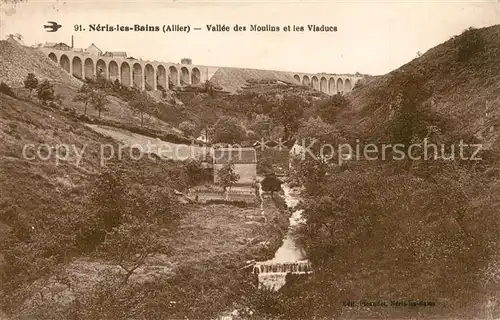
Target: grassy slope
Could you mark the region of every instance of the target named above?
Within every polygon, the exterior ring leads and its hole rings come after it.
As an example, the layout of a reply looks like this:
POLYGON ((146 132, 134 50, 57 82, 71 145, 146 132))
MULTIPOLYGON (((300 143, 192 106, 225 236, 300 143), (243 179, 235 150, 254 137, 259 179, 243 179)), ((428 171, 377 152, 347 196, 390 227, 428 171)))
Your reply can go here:
MULTIPOLYGON (((345 121, 356 127, 358 131, 366 130, 369 135, 378 134, 388 121, 391 88, 387 86, 397 73, 405 73, 420 72, 426 80, 423 88, 432 90, 432 95, 429 100, 435 110, 439 111, 458 124, 458 128, 463 134, 478 135, 487 145, 492 146, 498 138, 498 122, 496 132, 489 132, 492 123, 486 115, 487 107, 492 108, 496 114, 500 114, 500 26, 493 26, 479 30, 486 43, 485 52, 479 53, 468 63, 457 61, 457 48, 454 38, 431 49, 420 57, 415 59, 396 70, 384 76, 379 77, 348 95, 354 110, 346 115, 345 121), (386 100, 377 106, 373 97, 378 92, 385 93, 386 100)), ((499 146, 497 141, 495 146, 499 146)), ((490 120, 492 115, 490 111, 490 120)))
POLYGON ((135 146, 145 151, 149 148, 150 152, 154 153, 161 157, 177 160, 184 160, 189 158, 198 159, 203 156, 205 156, 208 150, 204 147, 200 147, 196 145, 180 145, 164 141, 122 129, 111 127, 89 124, 88 126, 97 132, 114 139, 116 141, 126 146, 135 146))
MULTIPOLYGON (((4 218, 8 213, 28 213, 41 209, 44 205, 51 206, 59 202, 65 202, 69 199, 78 199, 80 193, 88 178, 98 170, 100 143, 112 143, 112 140, 98 134, 81 124, 53 111, 43 109, 29 102, 17 100, 2 94, 0 98, 0 135, 2 142, 0 153, 0 169, 1 173, 0 188, 2 195, 0 202, 1 213, 0 217, 4 218), (68 160, 57 165, 54 153, 48 161, 34 160, 24 160, 22 152, 23 146, 30 144, 37 146, 47 144, 52 147, 61 144, 73 145, 80 151, 85 145, 85 151, 80 165, 76 165, 77 158, 74 150, 69 153, 68 160)), ((32 148, 28 153, 30 157, 34 156, 32 148)))
POLYGON ((28 73, 34 73, 40 80, 47 79, 53 81, 69 83, 73 86, 79 86, 81 82, 64 71, 59 65, 55 63, 42 52, 34 48, 27 47, 17 44, 13 44, 6 41, 0 41, 0 81, 5 82, 11 86, 21 86, 28 73))
MULTIPOLYGON (((108 111, 102 113, 102 119, 115 121, 127 125, 131 125, 140 126, 140 115, 132 110, 128 105, 128 103, 115 96, 109 96, 109 104, 107 105, 108 111)), ((77 90, 73 87, 69 86, 64 83, 57 83, 55 87, 56 94, 60 94, 63 98, 63 106, 73 109, 78 113, 83 113, 84 105, 78 102, 73 102, 73 98, 77 95, 77 90)), ((144 118, 144 126, 159 130, 167 131, 168 132, 172 130, 172 125, 160 120, 153 116, 147 115, 144 118)), ((90 107, 88 107, 87 114, 92 117, 97 118, 98 116, 98 112, 90 107)))
MULTIPOLYGON (((39 80, 47 79, 54 84, 56 95, 60 95, 62 99, 62 105, 67 108, 75 110, 78 113, 83 113, 84 105, 78 102, 73 102, 73 98, 77 95, 78 88, 82 85, 81 81, 71 76, 44 54, 37 49, 9 43, 6 41, 0 41, 0 81, 5 82, 16 89, 16 93, 23 98, 28 98, 28 94, 27 90, 21 88, 28 73, 34 73, 39 80)), ((115 96, 109 96, 110 103, 107 106, 108 110, 101 115, 104 120, 110 120, 127 125, 134 125, 139 126, 140 122, 140 117, 128 105, 128 103, 115 96)), ((145 116, 144 125, 151 128, 168 132, 172 130, 172 126, 160 120, 153 116, 145 116)), ((98 113, 89 106, 87 114, 97 119, 98 113)))
POLYGON ((259 79, 282 80, 291 83, 295 83, 294 76, 284 72, 269 70, 265 70, 242 68, 219 68, 210 80, 213 83, 223 88, 223 90, 234 93, 244 87, 248 80, 259 79))

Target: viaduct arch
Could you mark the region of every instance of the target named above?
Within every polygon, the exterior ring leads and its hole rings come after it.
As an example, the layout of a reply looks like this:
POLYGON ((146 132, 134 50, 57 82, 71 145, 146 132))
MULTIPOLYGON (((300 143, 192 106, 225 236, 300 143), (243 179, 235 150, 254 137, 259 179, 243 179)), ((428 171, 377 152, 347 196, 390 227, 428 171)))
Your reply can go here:
POLYGON ((77 78, 82 79, 83 71, 83 65, 81 59, 78 57, 73 57, 72 64, 72 75, 76 77, 77 78))
MULTIPOLYGON (((150 61, 121 57, 95 56, 85 52, 55 50, 50 48, 39 48, 54 62, 61 66, 65 71, 79 79, 91 79, 99 76, 111 81, 119 81, 122 85, 136 88, 142 90, 154 90, 163 89, 168 90, 175 86, 197 85, 210 79, 218 68, 198 65, 169 63, 157 61, 150 61)), ((286 74, 298 83, 330 95, 352 91, 354 85, 363 77, 352 76, 352 75, 295 73, 286 74)))
POLYGON ((310 87, 327 94, 332 95, 339 93, 346 93, 352 91, 354 84, 362 78, 357 76, 347 75, 325 74, 297 74, 297 73, 293 75, 294 80, 298 83, 310 87))
POLYGON ((71 69, 70 62, 69 58, 65 55, 62 55, 60 58, 59 63, 60 65, 66 72, 71 73, 71 69))
POLYGON ((194 65, 187 65, 154 61, 139 60, 130 58, 99 56, 91 55, 87 53, 57 50, 48 48, 40 48, 52 61, 58 64, 67 72, 80 79, 89 79, 99 77, 112 81, 118 80, 124 86, 135 87, 141 90, 158 90, 160 87, 167 90, 173 86, 177 86, 196 85, 208 80, 209 67, 194 65))
POLYGON ((98 59, 96 63, 96 76, 99 77, 106 79, 109 79, 108 74, 108 68, 105 62, 101 59, 98 59))
POLYGON ((84 79, 91 79, 95 77, 95 65, 94 61, 90 58, 86 58, 84 64, 84 79))
POLYGON ((120 73, 118 65, 116 61, 110 61, 110 63, 108 65, 108 76, 111 81, 116 81, 116 80, 120 81, 121 77, 120 78, 120 73))

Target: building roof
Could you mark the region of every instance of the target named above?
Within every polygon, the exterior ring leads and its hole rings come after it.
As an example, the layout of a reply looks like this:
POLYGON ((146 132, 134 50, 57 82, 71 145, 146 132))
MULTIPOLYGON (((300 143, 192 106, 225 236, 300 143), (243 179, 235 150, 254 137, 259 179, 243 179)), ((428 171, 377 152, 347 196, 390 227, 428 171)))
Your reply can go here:
POLYGON ((88 50, 93 47, 97 49, 98 51, 102 53, 102 50, 99 48, 93 43, 86 49, 88 50))
POLYGON ((119 56, 125 56, 125 57, 127 56, 126 52, 116 51, 110 52, 112 51, 108 51, 103 55, 119 56))
POLYGON ((252 163, 256 163, 257 161, 256 152, 254 148, 217 148, 213 150, 213 162, 216 164, 226 164, 230 162, 235 164, 252 163))
POLYGON ((11 43, 14 42, 23 45, 25 45, 22 39, 22 36, 18 34, 12 35, 11 33, 8 37, 7 41, 11 43))
POLYGON ((70 46, 66 44, 61 42, 62 43, 57 43, 52 46, 52 47, 56 47, 60 46, 58 47, 64 46, 62 47, 67 47, 69 48, 70 46))
POLYGON ((54 42, 45 42, 47 43, 43 44, 43 48, 44 47, 50 48, 55 46, 56 45, 58 44, 54 42))

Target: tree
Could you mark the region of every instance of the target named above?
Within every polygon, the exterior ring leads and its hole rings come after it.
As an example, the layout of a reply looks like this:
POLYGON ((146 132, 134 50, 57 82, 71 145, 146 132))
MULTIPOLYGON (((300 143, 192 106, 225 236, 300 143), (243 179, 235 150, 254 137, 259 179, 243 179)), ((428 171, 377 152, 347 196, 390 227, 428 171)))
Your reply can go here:
POLYGON ((54 101, 55 97, 54 89, 52 84, 47 80, 45 80, 38 86, 37 91, 37 96, 40 101, 42 105, 46 105, 48 101, 54 101))
POLYGON ((218 179, 218 184, 222 186, 223 187, 223 191, 226 192, 228 188, 229 188, 240 179, 240 175, 234 172, 235 168, 234 169, 234 164, 230 163, 226 163, 217 173, 218 179))
POLYGON ((184 134, 185 135, 189 137, 189 136, 196 137, 197 135, 197 128, 196 124, 191 121, 187 120, 179 124, 179 128, 184 134))
POLYGON ((92 190, 90 197, 91 202, 95 210, 94 210, 100 222, 100 226, 107 232, 109 232, 114 228, 119 226, 122 222, 124 208, 127 207, 127 197, 129 193, 128 183, 125 180, 126 175, 120 170, 106 169, 98 175, 92 190))
POLYGON ((326 184, 327 174, 329 170, 329 167, 327 162, 320 158, 307 157, 304 159, 292 159, 293 164, 290 176, 292 184, 303 186, 305 189, 304 195, 315 195, 323 193, 325 188, 329 188, 326 184))
POLYGON ((269 139, 270 137, 271 125, 271 120, 267 115, 261 114, 257 114, 254 121, 253 122, 250 127, 251 130, 254 131, 258 138, 265 138, 269 139))
POLYGON ((99 90, 94 90, 90 98, 90 103, 93 108, 98 111, 98 115, 99 119, 101 117, 101 113, 102 111, 106 111, 108 110, 106 106, 109 102, 107 96, 103 91, 99 90))
POLYGON ((34 73, 28 73, 28 74, 25 80, 24 81, 24 87, 29 90, 29 95, 31 99, 31 97, 32 91, 38 87, 38 84, 39 82, 34 73))
POLYGON ((337 93, 326 100, 319 103, 317 107, 317 111, 321 118, 325 121, 332 124, 336 121, 337 115, 343 110, 349 108, 349 102, 343 94, 337 93))
POLYGON ((130 102, 129 101, 129 106, 137 113, 140 115, 141 123, 141 128, 143 125, 144 116, 149 110, 150 112, 154 104, 153 103, 150 99, 147 93, 142 93, 138 95, 137 95, 135 99, 130 102))
POLYGON ((217 91, 219 91, 222 89, 218 87, 217 87, 211 82, 208 80, 204 82, 203 88, 203 92, 207 93, 210 97, 214 98, 216 95, 217 91))
POLYGON ((428 132, 427 128, 431 125, 435 125, 439 128, 443 127, 442 118, 430 108, 430 106, 424 103, 432 93, 425 85, 426 78, 422 74, 416 73, 408 74, 396 73, 393 80, 395 84, 393 100, 394 102, 391 106, 394 113, 390 120, 388 125, 389 135, 391 136, 393 144, 403 144, 406 150, 414 140, 416 138, 424 138, 428 132))
POLYGON ((194 186, 209 179, 209 176, 203 167, 201 161, 192 159, 188 159, 183 161, 184 166, 186 171, 189 182, 189 186, 194 186))
POLYGON ((299 146, 307 147, 317 156, 330 156, 329 152, 335 152, 335 149, 332 150, 327 144, 331 145, 335 147, 339 145, 342 139, 339 131, 331 125, 324 122, 319 116, 315 118, 311 118, 306 121, 301 123, 297 133, 297 141, 299 146))
POLYGON ((267 192, 271 192, 271 198, 273 195, 273 193, 279 191, 281 188, 282 181, 278 179, 274 173, 268 175, 262 180, 261 184, 262 190, 267 192))
POLYGON ((215 123, 213 130, 213 141, 216 143, 234 143, 242 141, 246 137, 246 132, 240 124, 238 119, 230 116, 224 116, 215 123))
POLYGON ((100 249, 106 258, 111 259, 126 272, 124 282, 126 283, 135 270, 144 265, 147 258, 156 253, 162 252, 166 254, 165 245, 161 244, 159 232, 160 228, 156 224, 129 216, 126 222, 114 229, 107 235, 105 240, 100 249))
POLYGON ((87 107, 92 98, 92 97, 94 90, 88 83, 84 83, 79 89, 73 101, 78 102, 82 102, 84 105, 84 114, 88 113, 87 112, 87 107))
POLYGON ((289 135, 295 133, 298 128, 300 120, 303 114, 303 109, 306 103, 301 96, 295 95, 288 95, 284 96, 278 96, 277 100, 273 106, 271 113, 271 117, 277 122, 284 126, 284 141, 288 140, 289 135))

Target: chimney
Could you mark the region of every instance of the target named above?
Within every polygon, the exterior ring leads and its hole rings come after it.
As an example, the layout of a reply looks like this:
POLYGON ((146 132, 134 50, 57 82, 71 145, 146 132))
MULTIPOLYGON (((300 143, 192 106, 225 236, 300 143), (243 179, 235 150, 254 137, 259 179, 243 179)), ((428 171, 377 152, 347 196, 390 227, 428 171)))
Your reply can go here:
POLYGON ((71 47, 73 50, 74 46, 74 37, 72 34, 71 39, 71 47))

